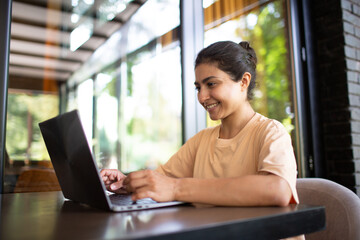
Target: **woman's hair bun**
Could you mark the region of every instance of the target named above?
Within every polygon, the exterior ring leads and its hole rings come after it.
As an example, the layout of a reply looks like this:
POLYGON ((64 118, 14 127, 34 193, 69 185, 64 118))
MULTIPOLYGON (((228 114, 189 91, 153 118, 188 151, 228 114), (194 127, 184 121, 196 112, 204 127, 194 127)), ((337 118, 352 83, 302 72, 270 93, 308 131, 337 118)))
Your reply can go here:
POLYGON ((257 59, 256 54, 254 50, 250 45, 250 43, 246 41, 243 41, 238 44, 242 47, 242 48, 246 50, 247 53, 246 60, 247 63, 252 65, 254 69, 256 69, 257 59))
POLYGON ((249 50, 251 48, 249 42, 245 41, 243 41, 239 43, 240 46, 247 50, 249 50))

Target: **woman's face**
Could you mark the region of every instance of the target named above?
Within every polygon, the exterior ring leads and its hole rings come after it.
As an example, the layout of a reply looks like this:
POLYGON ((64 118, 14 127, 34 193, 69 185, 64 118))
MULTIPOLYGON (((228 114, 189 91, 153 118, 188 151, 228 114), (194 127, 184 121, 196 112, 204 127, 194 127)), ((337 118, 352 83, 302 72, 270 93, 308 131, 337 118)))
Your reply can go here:
POLYGON ((213 120, 222 120, 231 116, 237 116, 235 115, 241 111, 241 107, 247 98, 247 85, 242 84, 242 81, 236 82, 233 81, 228 74, 219 69, 214 64, 199 64, 195 70, 195 78, 196 76, 195 86, 198 91, 198 101, 205 109, 209 114, 210 118, 213 120))

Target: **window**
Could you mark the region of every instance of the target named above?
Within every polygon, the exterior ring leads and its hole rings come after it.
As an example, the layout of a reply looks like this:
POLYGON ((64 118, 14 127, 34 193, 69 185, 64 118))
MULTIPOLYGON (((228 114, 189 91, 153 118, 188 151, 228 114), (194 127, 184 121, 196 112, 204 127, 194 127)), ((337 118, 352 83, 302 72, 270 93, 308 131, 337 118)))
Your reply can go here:
MULTIPOLYGON (((8 95, 7 119, 6 134, 6 156, 5 163, 4 192, 14 192, 18 178, 23 172, 36 168, 51 168, 50 158, 48 154, 38 126, 38 123, 52 117, 56 116, 58 112, 59 99, 57 95, 53 94, 46 94, 27 91, 15 91, 10 89, 8 95)), ((27 191, 27 186, 22 186, 20 191, 27 191)))
POLYGON ((51 94, 43 94, 29 93, 10 91, 8 96, 8 100, 11 104, 8 105, 7 118, 7 136, 6 147, 11 161, 33 161, 50 160, 39 130, 37 125, 38 123, 58 114, 58 96, 51 94))
MULTIPOLYGON (((257 70, 257 86, 254 92, 254 98, 252 105, 256 111, 270 118, 276 119, 282 123, 295 140, 295 123, 294 104, 292 92, 293 90, 291 74, 290 54, 289 30, 287 23, 286 1, 282 0, 270 1, 237 1, 219 1, 211 2, 204 6, 205 30, 205 46, 217 41, 224 40, 230 40, 236 42, 245 41, 249 41, 251 46, 255 49, 258 59, 257 70)), ((213 125, 217 124, 208 118, 208 125, 213 125)))
POLYGON ((93 79, 88 79, 83 82, 79 84, 76 90, 76 98, 74 98, 74 103, 73 101, 74 106, 72 106, 71 110, 74 109, 78 109, 79 113, 83 126, 86 135, 89 143, 91 143, 93 126, 93 87, 93 79))
POLYGON ((122 170, 131 171, 141 168, 155 168, 159 163, 163 163, 171 157, 178 149, 181 145, 181 141, 182 137, 181 132, 181 109, 182 105, 181 86, 180 47, 177 46, 164 52, 152 51, 143 51, 129 58, 127 63, 128 67, 128 79, 126 87, 123 88, 124 101, 122 103, 124 113, 122 123, 126 127, 125 134, 122 138, 123 155, 126 160, 122 162, 122 170))
MULTIPOLYGON (((182 99, 181 76, 180 46, 178 37, 179 15, 179 0, 148 0, 142 6, 122 28, 111 36, 106 43, 97 50, 92 57, 73 78, 68 81, 68 89, 75 89, 76 94, 70 92, 68 99, 68 109, 77 108, 82 115, 82 121, 87 122, 90 118, 90 113, 93 109, 92 127, 88 137, 99 168, 118 168, 125 172, 146 168, 153 168, 169 159, 182 144, 182 125, 181 121, 182 99), (85 74, 90 72, 93 77, 94 92, 92 92, 91 86, 84 83, 82 78, 90 78, 85 74), (154 16, 154 12, 164 12, 154 16), (90 98, 93 93, 94 102, 90 98), (94 67, 99 70, 94 72, 94 67), (82 100, 85 104, 80 104, 82 100)), ((88 125, 85 129, 91 129, 88 125)))
POLYGON ((97 74, 95 82, 95 110, 96 114, 94 117, 95 122, 94 131, 94 136, 93 149, 100 168, 118 168, 118 162, 120 156, 119 135, 119 90, 120 90, 119 86, 118 76, 115 70, 108 71, 104 71, 98 74, 97 74))

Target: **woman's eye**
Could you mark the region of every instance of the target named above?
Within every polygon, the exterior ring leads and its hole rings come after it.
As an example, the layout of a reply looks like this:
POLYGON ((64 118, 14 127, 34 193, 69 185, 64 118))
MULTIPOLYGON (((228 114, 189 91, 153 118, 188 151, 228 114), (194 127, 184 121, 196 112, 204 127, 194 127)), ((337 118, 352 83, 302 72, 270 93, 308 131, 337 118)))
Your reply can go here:
POLYGON ((196 86, 195 85, 195 90, 199 92, 200 91, 200 87, 196 86))
POLYGON ((215 83, 211 82, 208 82, 207 85, 208 87, 212 87, 215 86, 215 83))

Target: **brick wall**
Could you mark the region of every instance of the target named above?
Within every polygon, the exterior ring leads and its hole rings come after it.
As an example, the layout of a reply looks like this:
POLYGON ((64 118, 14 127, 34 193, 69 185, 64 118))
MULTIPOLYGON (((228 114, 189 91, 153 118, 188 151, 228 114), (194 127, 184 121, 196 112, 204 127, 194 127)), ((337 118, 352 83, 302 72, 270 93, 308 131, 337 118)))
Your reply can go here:
POLYGON ((341 3, 343 20, 344 36, 345 44, 344 49, 346 65, 347 82, 348 90, 350 116, 352 157, 353 157, 354 164, 355 182, 356 191, 360 196, 360 0, 342 0, 341 3))
POLYGON ((356 192, 360 195, 360 0, 342 0, 341 2, 343 26, 344 38, 344 50, 346 65, 346 71, 348 91, 349 104, 350 118, 349 122, 351 127, 350 130, 351 140, 352 156, 354 164, 354 172, 356 192))
POLYGON ((360 0, 321 0, 312 2, 312 10, 314 21, 316 40, 317 70, 320 89, 320 104, 322 124, 324 153, 323 155, 326 167, 326 177, 339 183, 347 187, 355 192, 360 196, 360 0))

